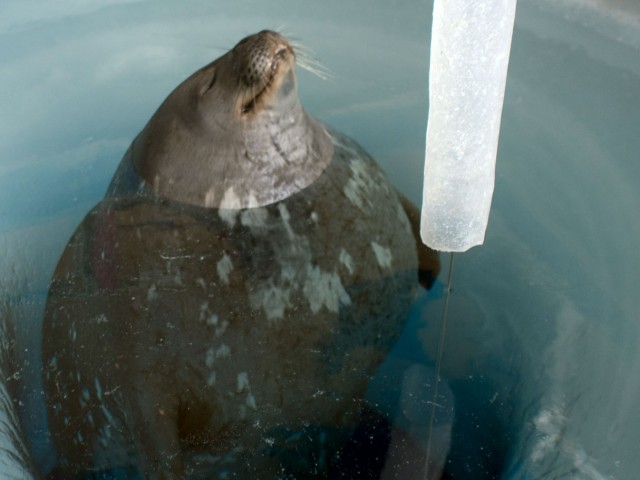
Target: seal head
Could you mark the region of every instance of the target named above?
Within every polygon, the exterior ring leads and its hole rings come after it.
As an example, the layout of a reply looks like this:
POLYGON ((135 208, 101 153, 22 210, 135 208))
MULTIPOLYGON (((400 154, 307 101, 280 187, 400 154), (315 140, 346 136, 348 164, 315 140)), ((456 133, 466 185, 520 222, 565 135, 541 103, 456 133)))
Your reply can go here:
POLYGON ((201 207, 234 209, 264 206, 286 198, 314 182, 331 161, 333 154, 331 139, 323 127, 304 111, 298 99, 295 70, 295 52, 286 39, 274 32, 265 30, 242 40, 229 52, 196 72, 175 89, 158 109, 131 147, 127 155, 145 184, 161 197, 201 207))

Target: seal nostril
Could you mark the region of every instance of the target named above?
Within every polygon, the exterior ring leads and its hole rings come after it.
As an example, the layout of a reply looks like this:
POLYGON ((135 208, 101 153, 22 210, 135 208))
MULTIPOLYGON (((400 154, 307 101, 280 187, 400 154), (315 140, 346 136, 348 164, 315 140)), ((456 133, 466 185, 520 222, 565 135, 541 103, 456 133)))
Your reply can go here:
POLYGON ((286 58, 289 52, 289 47, 288 49, 287 45, 282 44, 277 47, 277 48, 274 54, 274 58, 281 59, 286 58))

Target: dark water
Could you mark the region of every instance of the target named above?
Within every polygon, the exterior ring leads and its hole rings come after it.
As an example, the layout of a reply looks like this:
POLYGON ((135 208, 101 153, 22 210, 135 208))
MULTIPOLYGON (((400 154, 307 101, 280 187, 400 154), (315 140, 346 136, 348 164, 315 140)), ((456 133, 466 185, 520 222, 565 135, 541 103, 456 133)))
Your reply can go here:
MULTIPOLYGON (((639 301, 636 293, 640 223, 637 212, 640 201, 640 26, 633 15, 590 10, 588 2, 537 2, 522 0, 518 6, 499 151, 494 203, 485 245, 456 256, 442 369, 447 384, 442 399, 456 409, 451 430, 438 437, 449 451, 446 470, 450 478, 636 478, 640 427, 634 411, 640 398, 639 301)), ((23 396, 19 410, 34 460, 42 467, 54 462, 45 432, 44 409, 38 386, 39 332, 48 281, 65 243, 85 213, 102 195, 126 147, 170 89, 193 70, 213 59, 243 36, 263 28, 278 28, 306 45, 335 75, 326 82, 301 71, 299 78, 301 98, 308 111, 358 140, 380 161, 393 183, 419 204, 426 123, 430 2, 379 2, 375 9, 365 2, 315 4, 246 2, 186 2, 104 1, 87 6, 71 0, 59 3, 6 1, 0 7, 0 233, 1 291, 13 303, 23 396)), ((430 395, 444 295, 442 276, 428 297, 420 298, 403 337, 369 386, 369 398, 390 420, 426 443, 424 396, 430 395)))

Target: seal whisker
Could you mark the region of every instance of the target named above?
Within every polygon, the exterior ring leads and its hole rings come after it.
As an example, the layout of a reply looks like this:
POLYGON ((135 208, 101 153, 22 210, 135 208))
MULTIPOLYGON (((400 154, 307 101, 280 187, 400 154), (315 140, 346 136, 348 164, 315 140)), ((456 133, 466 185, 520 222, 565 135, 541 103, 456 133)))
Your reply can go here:
POLYGON ((227 52, 231 49, 229 47, 225 47, 220 45, 213 45, 207 44, 205 45, 207 49, 211 49, 214 52, 222 54, 227 52))
POLYGON ((280 36, 288 38, 289 42, 292 37, 287 27, 283 24, 280 24, 274 28, 273 31, 280 35, 280 36))
POLYGON ((292 47, 296 54, 297 64, 303 69, 317 76, 323 80, 329 80, 335 78, 335 76, 332 71, 318 60, 310 49, 299 43, 293 42, 292 47))
POLYGON ((328 70, 324 70, 316 66, 310 65, 306 63, 302 59, 297 63, 301 68, 307 71, 325 81, 335 78, 335 76, 332 72, 328 70))

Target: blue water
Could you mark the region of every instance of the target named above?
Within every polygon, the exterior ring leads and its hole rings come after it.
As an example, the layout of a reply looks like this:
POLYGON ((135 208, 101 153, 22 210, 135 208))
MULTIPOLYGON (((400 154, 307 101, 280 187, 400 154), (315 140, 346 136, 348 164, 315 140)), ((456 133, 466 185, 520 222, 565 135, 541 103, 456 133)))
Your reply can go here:
MULTIPOLYGON (((454 478, 634 478, 639 468, 640 423, 635 413, 640 396, 640 369, 637 274, 640 270, 640 222, 637 212, 640 201, 640 28, 636 10, 593 10, 589 1, 519 1, 499 150, 494 202, 485 245, 456 256, 442 370, 447 386, 442 390, 456 412, 448 440, 447 473, 454 478)), ((334 75, 328 82, 300 71, 299 90, 306 110, 356 139, 383 165, 393 183, 419 204, 426 123, 431 2, 337 2, 267 2, 144 1, 58 2, 5 0, 0 6, 0 228, 0 288, 19 305, 17 331, 26 390, 20 412, 35 460, 42 466, 54 461, 47 443, 37 377, 39 331, 47 284, 65 243, 88 209, 100 199, 124 151, 159 103, 180 80, 233 45, 241 37, 264 28, 277 28, 302 42, 334 75)), ((406 333, 370 385, 369 397, 398 422, 424 433, 400 413, 402 382, 417 378, 431 382, 444 300, 442 281, 417 305, 406 333), (409 365, 421 365, 414 377, 402 377, 409 365)), ((628 2, 619 2, 620 8, 635 8, 628 2)))

